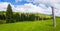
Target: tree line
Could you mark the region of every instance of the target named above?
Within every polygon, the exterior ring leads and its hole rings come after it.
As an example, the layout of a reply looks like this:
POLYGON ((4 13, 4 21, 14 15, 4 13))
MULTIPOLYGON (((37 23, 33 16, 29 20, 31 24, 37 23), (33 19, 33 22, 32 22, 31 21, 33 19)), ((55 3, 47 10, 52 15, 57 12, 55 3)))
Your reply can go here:
POLYGON ((22 21, 35 21, 40 20, 44 19, 42 20, 51 19, 53 17, 49 17, 47 18, 43 16, 35 16, 38 14, 28 13, 16 13, 18 12, 14 13, 12 10, 12 8, 10 4, 9 4, 6 11, 4 11, 0 12, 0 23, 12 23, 22 21))

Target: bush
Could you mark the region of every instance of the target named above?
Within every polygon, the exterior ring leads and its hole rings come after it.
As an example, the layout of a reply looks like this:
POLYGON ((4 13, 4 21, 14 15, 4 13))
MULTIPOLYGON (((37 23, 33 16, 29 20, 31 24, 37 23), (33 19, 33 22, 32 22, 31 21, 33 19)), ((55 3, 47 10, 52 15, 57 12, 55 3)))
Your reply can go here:
POLYGON ((4 20, 0 20, 0 24, 5 24, 7 22, 4 20))
POLYGON ((1 14, 3 15, 0 15, 0 20, 5 20, 6 19, 5 15, 1 14))

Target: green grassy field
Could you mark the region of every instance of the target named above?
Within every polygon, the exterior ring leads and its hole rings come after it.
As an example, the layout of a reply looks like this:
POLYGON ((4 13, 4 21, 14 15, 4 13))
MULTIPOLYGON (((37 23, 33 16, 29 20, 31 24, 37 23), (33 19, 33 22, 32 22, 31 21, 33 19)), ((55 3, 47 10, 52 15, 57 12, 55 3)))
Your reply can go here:
POLYGON ((4 24, 0 24, 0 31, 60 31, 60 18, 57 18, 57 27, 55 28, 53 28, 53 23, 52 19, 50 20, 44 20, 43 22, 41 21, 27 21, 14 23, 4 24))

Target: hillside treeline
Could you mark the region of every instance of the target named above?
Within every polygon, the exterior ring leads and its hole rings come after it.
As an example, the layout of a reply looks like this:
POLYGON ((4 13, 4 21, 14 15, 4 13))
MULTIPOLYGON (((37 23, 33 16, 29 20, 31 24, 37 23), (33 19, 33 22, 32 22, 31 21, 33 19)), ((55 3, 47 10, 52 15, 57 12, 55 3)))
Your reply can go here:
POLYGON ((0 14, 0 23, 12 23, 22 21, 38 21, 43 19, 44 20, 51 19, 53 17, 45 15, 44 14, 40 14, 36 13, 37 14, 31 13, 23 13, 13 12, 12 9, 11 5, 9 4, 6 11, 1 11, 0 14))

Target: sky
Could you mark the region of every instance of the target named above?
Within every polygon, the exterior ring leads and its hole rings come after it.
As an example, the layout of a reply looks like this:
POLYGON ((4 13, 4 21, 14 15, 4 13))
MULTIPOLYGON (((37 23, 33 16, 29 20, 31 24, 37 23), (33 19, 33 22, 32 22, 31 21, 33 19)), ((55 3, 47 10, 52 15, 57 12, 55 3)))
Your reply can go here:
POLYGON ((19 12, 30 13, 39 13, 48 14, 52 14, 52 8, 51 8, 53 5, 55 13, 56 16, 60 16, 60 0, 0 0, 0 11, 6 11, 7 9, 8 4, 12 5, 11 6, 13 11, 15 12, 19 12))

